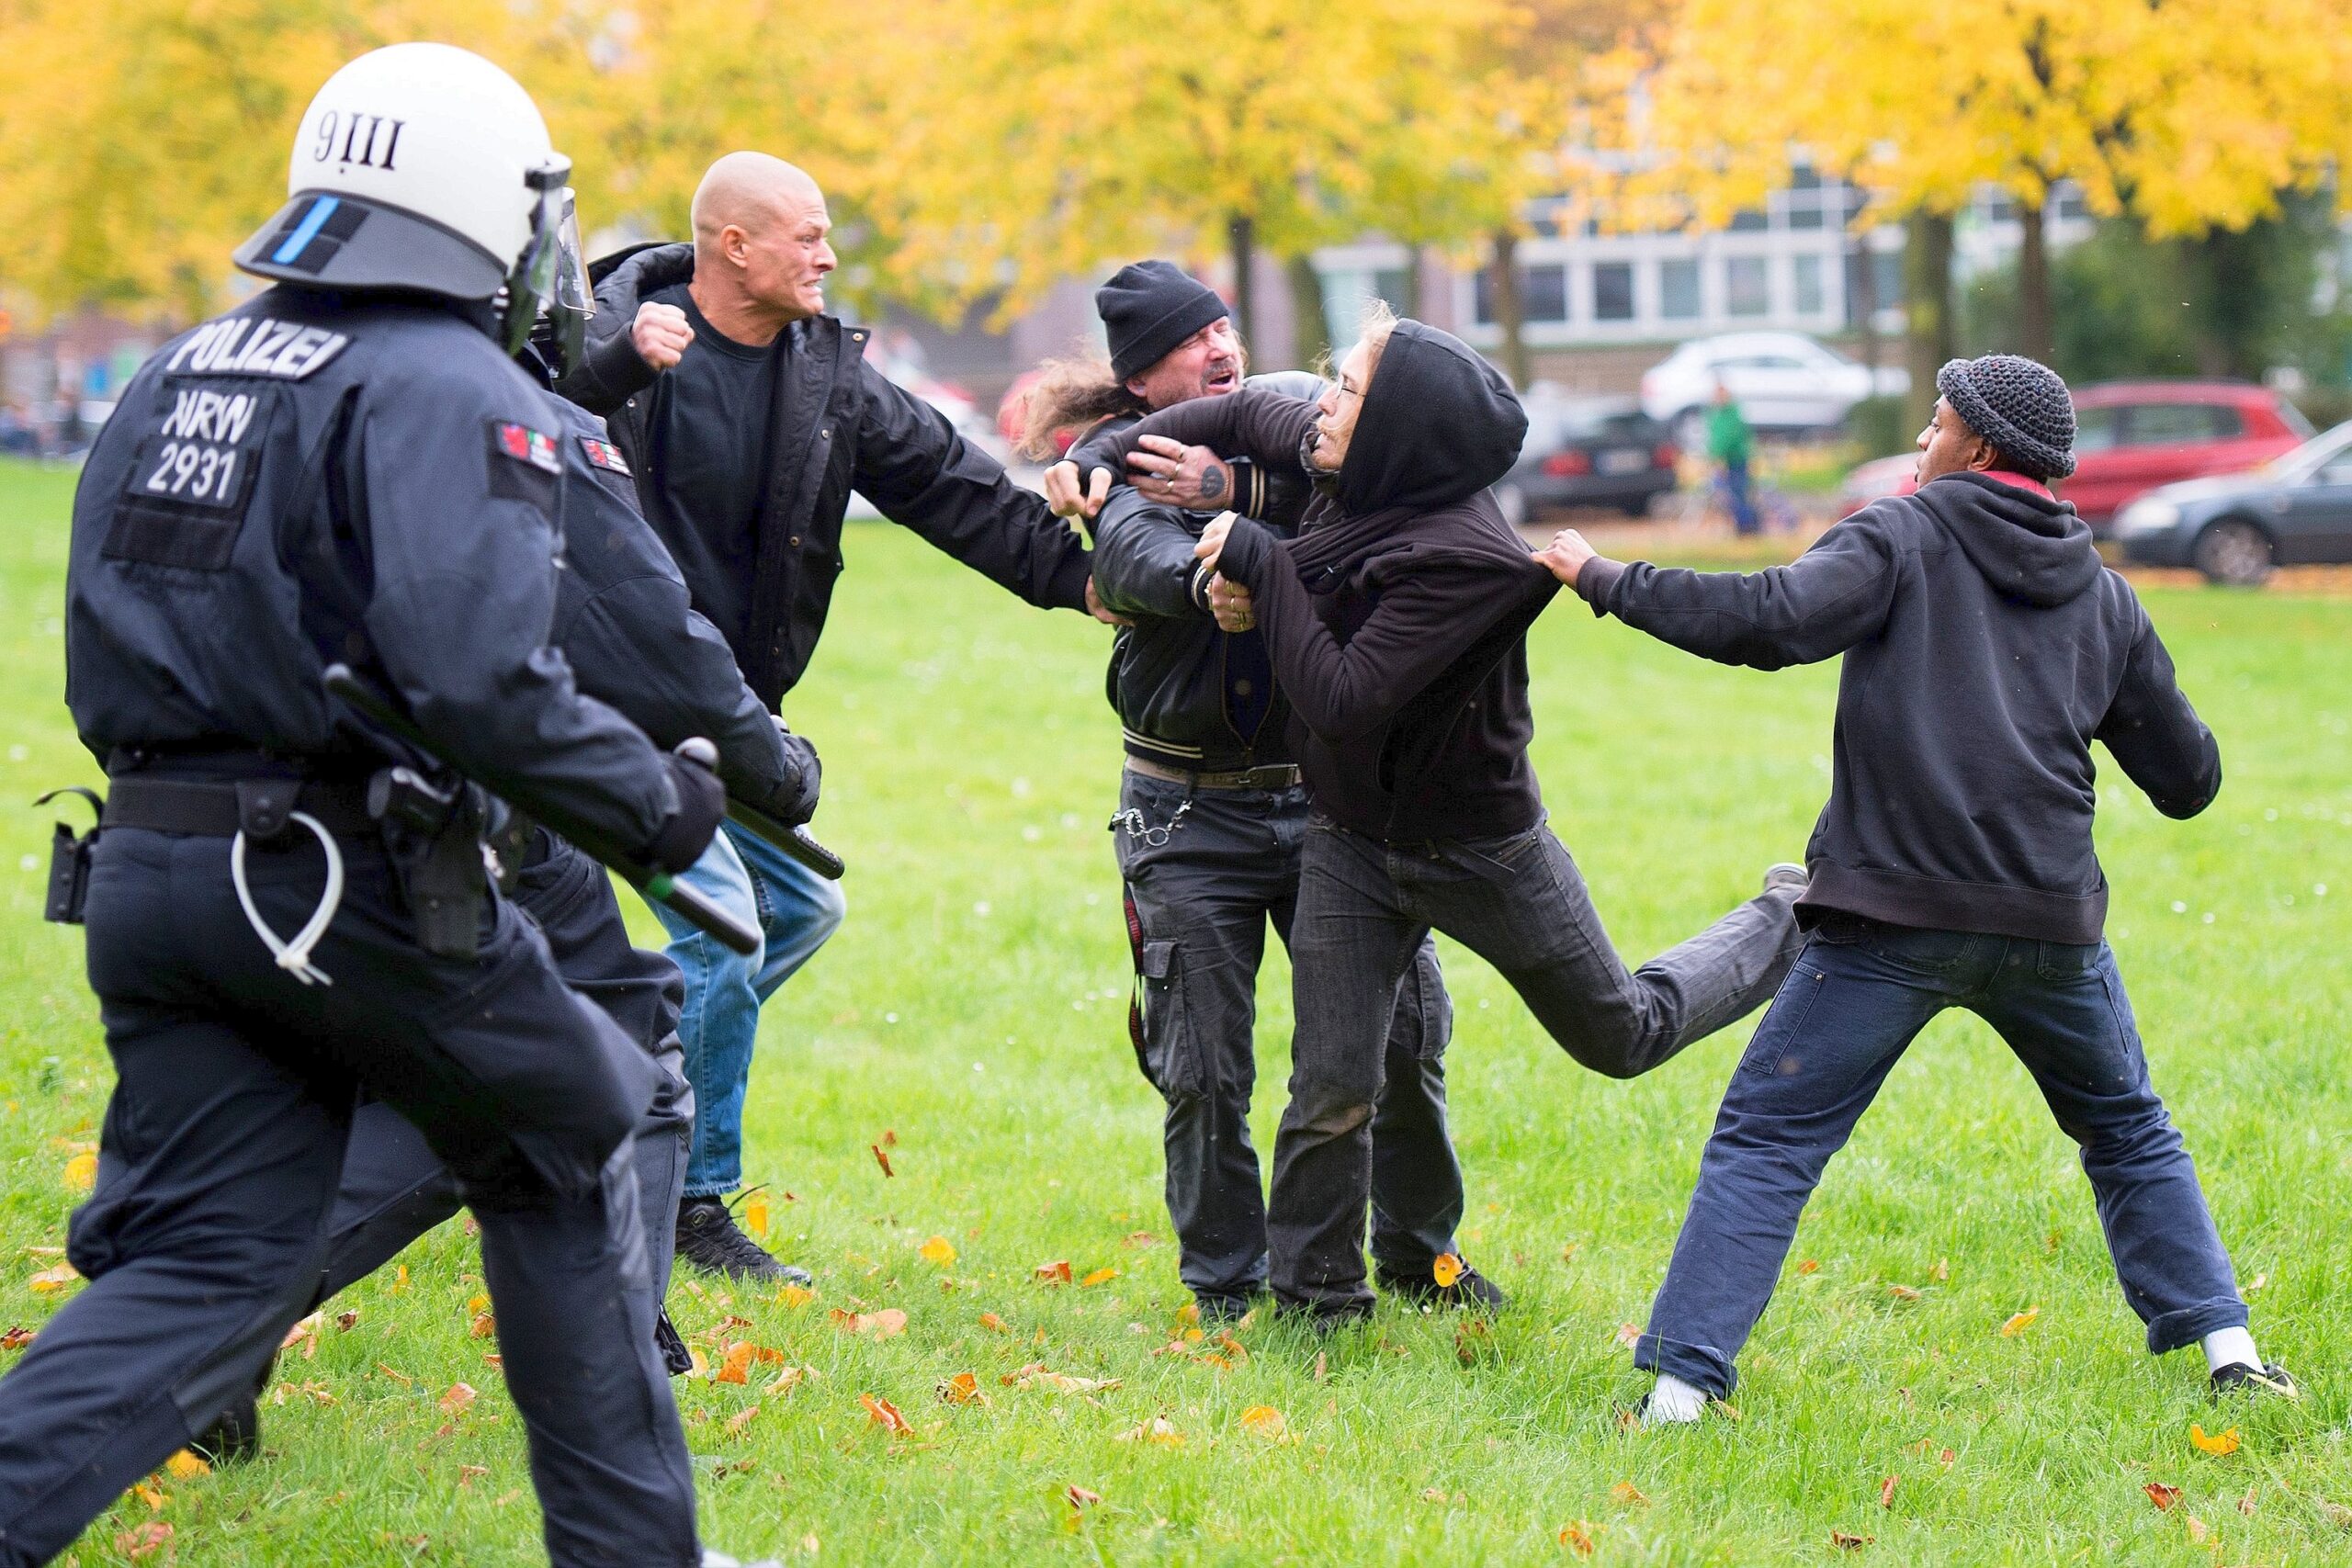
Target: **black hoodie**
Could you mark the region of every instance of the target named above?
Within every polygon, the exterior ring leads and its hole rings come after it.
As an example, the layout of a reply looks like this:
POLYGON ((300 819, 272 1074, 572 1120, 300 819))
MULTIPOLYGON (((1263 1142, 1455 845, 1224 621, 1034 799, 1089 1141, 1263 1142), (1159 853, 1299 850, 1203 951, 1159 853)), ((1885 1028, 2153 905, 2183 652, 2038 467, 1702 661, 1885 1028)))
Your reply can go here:
POLYGON ((2169 657, 2128 582, 2103 566, 2075 509, 2039 491, 1969 472, 1939 477, 1911 496, 1882 500, 1832 528, 1798 562, 1750 575, 1697 572, 1594 559, 1581 571, 1577 588, 1593 605, 1680 648, 1724 662, 1772 669, 1842 654, 1832 791, 1807 851, 1812 880, 1799 913, 1838 910, 1908 926, 1984 932, 2071 944, 2100 941, 2108 888, 2092 844, 2096 738, 2166 816, 2188 818, 2205 808, 2220 787, 2218 746, 2176 684, 2169 657))
MULTIPOLYGON (((1516 462, 1526 418, 1508 382, 1478 355, 1449 334, 1409 321, 1397 323, 1374 374, 1342 471, 1322 483, 1295 540, 1244 519, 1234 523, 1218 566, 1225 576, 1250 587, 1278 679, 1293 707, 1292 743, 1317 807, 1349 829, 1382 840, 1417 841, 1517 833, 1541 819, 1541 792, 1525 751, 1532 734, 1523 637, 1558 587, 1503 521, 1487 488, 1516 462)), ((1232 395, 1182 403, 1072 454, 1084 473, 1099 463, 1117 474, 1142 435, 1160 435, 1296 470, 1317 414, 1314 403, 1248 388, 1232 395)))

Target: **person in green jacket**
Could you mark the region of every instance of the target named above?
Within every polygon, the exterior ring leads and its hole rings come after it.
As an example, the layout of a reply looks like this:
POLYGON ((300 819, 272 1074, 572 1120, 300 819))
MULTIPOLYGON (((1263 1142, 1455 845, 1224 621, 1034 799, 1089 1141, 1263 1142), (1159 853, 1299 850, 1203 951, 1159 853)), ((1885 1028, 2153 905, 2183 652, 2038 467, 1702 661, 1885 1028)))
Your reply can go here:
POLYGON ((1760 532, 1760 523, 1751 498, 1748 471, 1753 442, 1751 430, 1727 385, 1720 379, 1716 382, 1707 424, 1707 451, 1710 460, 1721 465, 1724 485, 1728 494, 1736 532, 1744 536, 1760 532))

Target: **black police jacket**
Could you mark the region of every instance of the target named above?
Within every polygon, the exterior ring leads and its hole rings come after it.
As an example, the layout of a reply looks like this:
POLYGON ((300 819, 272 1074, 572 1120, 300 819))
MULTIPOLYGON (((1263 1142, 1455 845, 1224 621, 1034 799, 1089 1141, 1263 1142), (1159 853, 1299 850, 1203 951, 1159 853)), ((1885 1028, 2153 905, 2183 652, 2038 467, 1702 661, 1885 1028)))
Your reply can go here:
POLYGON ((681 806, 665 756, 618 712, 580 693, 564 656, 548 646, 565 475, 555 401, 455 309, 386 300, 360 302, 280 286, 170 341, 137 372, 91 451, 76 491, 67 584, 67 699, 82 740, 103 762, 116 748, 244 745, 302 760, 321 773, 373 769, 384 752, 323 691, 324 666, 345 660, 399 692, 424 729, 463 772, 526 810, 628 846, 652 846, 681 806))
MULTIPOLYGON (((798 681, 818 642, 842 563, 842 527, 853 488, 891 518, 1037 606, 1084 609, 1089 567, 1084 543, 1034 494, 1013 483, 998 462, 965 442, 941 412, 890 382, 863 358, 867 332, 820 315, 789 328, 790 356, 773 404, 767 481, 747 627, 734 651, 747 682, 771 705, 798 681)), ((634 466, 641 497, 660 480, 646 460, 652 450, 639 393, 657 378, 630 343, 629 329, 644 298, 693 277, 693 246, 669 243, 627 252, 596 264, 595 309, 582 361, 558 383, 558 391, 607 420, 612 438, 634 466)))
POLYGON ((559 397, 551 399, 560 414, 566 476, 564 534, 550 637, 573 667, 582 689, 609 703, 665 749, 695 735, 708 739, 718 748, 720 774, 733 795, 771 810, 782 810, 801 791, 803 771, 816 768, 813 749, 791 737, 744 681, 719 630, 692 608, 684 580, 639 509, 629 464, 597 417, 559 397))
MULTIPOLYGON (((1106 681, 1107 696, 1120 717, 1126 753, 1170 767, 1197 772, 1222 772, 1293 761, 1285 733, 1288 707, 1270 677, 1261 632, 1227 634, 1217 627, 1205 602, 1206 577, 1192 553, 1210 516, 1148 501, 1132 486, 1118 484, 1093 523, 1093 573, 1103 606, 1132 620, 1116 637, 1106 681)), ((1312 492, 1303 478, 1255 467, 1245 458, 1236 464, 1236 510, 1268 522, 1287 536, 1312 492)), ((1296 396, 1317 396, 1320 384, 1310 373, 1293 372, 1251 378, 1250 382, 1296 396)), ((1071 451, 1077 458, 1134 425, 1136 418, 1123 416, 1098 423, 1071 451)))

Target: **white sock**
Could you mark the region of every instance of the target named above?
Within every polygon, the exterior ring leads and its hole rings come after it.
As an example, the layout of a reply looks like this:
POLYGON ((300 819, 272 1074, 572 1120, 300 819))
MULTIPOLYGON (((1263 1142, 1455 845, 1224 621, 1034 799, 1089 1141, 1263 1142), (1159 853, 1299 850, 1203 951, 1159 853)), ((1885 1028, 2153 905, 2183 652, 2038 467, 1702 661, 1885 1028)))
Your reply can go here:
POLYGON ((1644 1411, 1643 1421, 1644 1426, 1694 1422, 1700 1419, 1710 1396, 1703 1391, 1670 1374, 1661 1373, 1657 1378, 1644 1411))
POLYGON ((2264 1364, 2249 1330, 2245 1327, 2231 1327, 2217 1330, 2204 1337, 2201 1344, 2209 1364, 2209 1373, 2229 1365, 2242 1363, 2260 1371, 2264 1364))

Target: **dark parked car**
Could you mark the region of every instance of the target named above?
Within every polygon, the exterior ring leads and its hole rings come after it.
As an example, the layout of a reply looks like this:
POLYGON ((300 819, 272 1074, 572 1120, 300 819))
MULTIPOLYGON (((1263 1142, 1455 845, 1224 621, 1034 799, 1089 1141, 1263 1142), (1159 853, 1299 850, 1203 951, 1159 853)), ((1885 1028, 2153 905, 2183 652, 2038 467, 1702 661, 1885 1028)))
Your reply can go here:
POLYGON ((1523 399, 1530 424, 1518 463, 1494 489, 1506 519, 1517 525, 1546 507, 1590 506, 1614 508, 1636 518, 1646 514, 1653 496, 1674 490, 1679 455, 1665 425, 1643 412, 1634 400, 1576 396, 1549 392, 1539 383, 1523 399))
POLYGON ((2217 583, 2259 584, 2279 565, 2352 562, 2352 421, 2333 428, 2254 472, 2190 480, 2157 488, 2124 507, 2116 519, 2115 534, 2129 559, 2142 564, 2194 568, 2217 583))

